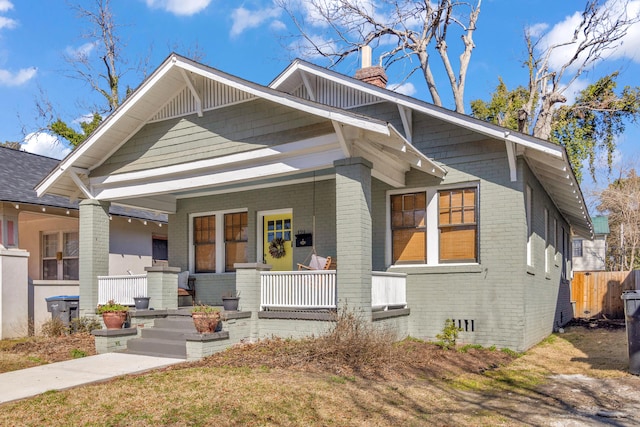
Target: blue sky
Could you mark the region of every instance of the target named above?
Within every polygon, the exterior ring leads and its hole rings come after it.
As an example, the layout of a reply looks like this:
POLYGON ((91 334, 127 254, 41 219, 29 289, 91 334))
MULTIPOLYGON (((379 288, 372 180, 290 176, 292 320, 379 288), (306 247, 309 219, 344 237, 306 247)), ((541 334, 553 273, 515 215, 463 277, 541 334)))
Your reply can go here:
MULTIPOLYGON (((267 84, 278 75, 297 54, 284 48, 289 45, 292 24, 286 15, 269 0, 247 0, 242 2, 218 0, 112 0, 112 7, 120 36, 125 45, 125 55, 133 64, 143 58, 149 58, 149 73, 173 50, 189 57, 189 51, 198 50, 203 56, 201 60, 205 64, 258 83, 267 84)), ((36 131, 43 124, 37 120, 36 100, 44 95, 63 118, 68 121, 79 119, 89 111, 87 107, 98 99, 84 83, 69 77, 70 71, 62 56, 84 46, 87 41, 81 38, 85 25, 65 0, 0 0, 0 141, 23 141, 25 134, 36 131)), ((474 38, 476 46, 468 73, 465 100, 468 112, 470 101, 477 98, 488 99, 501 75, 510 89, 526 82, 526 71, 521 64, 524 56, 523 27, 537 25, 557 37, 567 33, 567 23, 584 5, 584 0, 484 0, 474 38)), ((640 28, 632 28, 622 47, 577 82, 574 89, 580 89, 606 73, 622 68, 621 85, 640 85, 637 77, 640 73, 640 28)), ((638 125, 630 124, 625 135, 619 140, 620 158, 634 158, 639 152, 636 141, 640 134, 638 125)), ((24 147, 28 150, 55 157, 64 156, 66 147, 61 144, 50 145, 48 138, 32 138, 24 147)), ((423 80, 417 75, 404 90, 417 98, 430 100, 423 80)), ((143 77, 132 69, 124 78, 124 84, 136 88, 143 77)), ((339 71, 352 75, 358 67, 358 57, 346 61, 339 71)), ((450 39, 449 44, 452 58, 458 57, 457 39, 450 39)), ((445 104, 451 109, 453 104, 448 91, 441 89, 445 104)), ((390 83, 399 82, 402 77, 390 72, 390 83)), ((322 37, 324 29, 314 27, 314 32, 322 37)), ((633 0, 631 6, 640 9, 640 0, 633 0)), ((310 58, 312 62, 324 65, 320 59, 310 58)))

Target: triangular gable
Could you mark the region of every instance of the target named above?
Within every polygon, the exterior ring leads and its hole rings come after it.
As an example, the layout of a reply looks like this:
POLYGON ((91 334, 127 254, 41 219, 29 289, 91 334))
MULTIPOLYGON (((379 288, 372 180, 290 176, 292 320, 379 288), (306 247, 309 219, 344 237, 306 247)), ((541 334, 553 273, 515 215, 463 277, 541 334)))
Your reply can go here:
MULTIPOLYGON (((74 198, 94 198, 88 179, 90 172, 104 162, 146 124, 153 121, 195 113, 201 115, 205 110, 248 100, 257 97, 329 120, 333 123, 338 139, 342 140, 344 129, 356 129, 372 135, 371 140, 382 142, 395 152, 398 158, 408 162, 410 167, 415 167, 428 173, 442 177, 446 171, 415 148, 391 125, 383 121, 295 97, 239 78, 200 64, 173 53, 161 66, 132 93, 118 109, 111 114, 87 140, 61 162, 36 188, 39 195, 48 193, 62 195, 74 198)), ((348 144, 343 142, 342 147, 346 157, 350 156, 348 144)))
POLYGON ((416 112, 477 133, 505 143, 511 170, 511 179, 515 180, 515 162, 517 154, 523 154, 532 170, 577 234, 587 237, 593 237, 593 226, 585 204, 582 192, 570 166, 566 150, 562 146, 517 132, 404 95, 366 83, 313 64, 297 59, 290 64, 283 72, 270 83, 269 87, 328 104, 326 105, 348 109, 378 102, 390 102, 396 104, 403 122, 405 139, 412 141, 411 113, 416 112))

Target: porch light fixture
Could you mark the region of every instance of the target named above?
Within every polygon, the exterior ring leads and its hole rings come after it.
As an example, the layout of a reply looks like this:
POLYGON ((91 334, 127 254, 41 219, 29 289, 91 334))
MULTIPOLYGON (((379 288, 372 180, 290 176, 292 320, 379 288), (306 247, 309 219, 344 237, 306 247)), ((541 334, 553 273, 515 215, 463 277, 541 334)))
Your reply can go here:
POLYGON ((15 208, 15 209, 19 209, 20 208, 18 203, 17 205, 16 203, 15 208))
POLYGON ((112 216, 110 214, 109 216, 109 220, 111 221, 112 220, 112 216))
POLYGON ((158 223, 158 226, 161 227, 162 227, 162 223, 158 223))
POLYGON ((46 212, 46 208, 44 206, 42 209, 42 212, 46 212))
POLYGON ((128 220, 128 223, 131 223, 131 218, 128 218, 127 222, 128 220))
POLYGON ((66 215, 69 215, 70 213, 70 211, 68 210, 66 210, 66 215))
POLYGON ((147 220, 143 221, 143 223, 146 227, 147 224, 147 221, 145 221, 147 220))

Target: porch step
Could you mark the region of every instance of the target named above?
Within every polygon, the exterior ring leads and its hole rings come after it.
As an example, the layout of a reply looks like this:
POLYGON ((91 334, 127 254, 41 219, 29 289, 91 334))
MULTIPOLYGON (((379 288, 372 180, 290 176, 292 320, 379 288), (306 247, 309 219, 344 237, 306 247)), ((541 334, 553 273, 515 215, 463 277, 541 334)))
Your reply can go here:
POLYGON ((191 316, 183 315, 171 315, 166 318, 160 318, 155 320, 154 327, 143 328, 141 331, 141 337, 132 339, 127 342, 127 353, 165 357, 186 358, 186 334, 197 333, 191 316))
POLYGON ((181 330, 187 332, 196 332, 196 330, 192 318, 189 316, 171 316, 164 318, 156 319, 154 323, 154 328, 181 330))
POLYGON ((173 340, 154 338, 135 338, 127 341, 127 348, 126 352, 132 354, 137 354, 161 357, 182 358, 186 359, 186 341, 173 340))

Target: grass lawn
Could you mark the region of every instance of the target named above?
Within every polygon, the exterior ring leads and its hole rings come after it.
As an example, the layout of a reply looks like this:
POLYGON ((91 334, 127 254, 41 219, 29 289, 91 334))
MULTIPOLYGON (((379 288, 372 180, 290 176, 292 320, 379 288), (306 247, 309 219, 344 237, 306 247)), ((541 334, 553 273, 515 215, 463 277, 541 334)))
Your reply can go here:
MULTIPOLYGON (((355 359, 326 343, 274 340, 234 348, 196 363, 187 363, 147 374, 119 378, 105 383, 45 394, 26 400, 0 405, 0 425, 149 426, 153 425, 198 426, 212 425, 273 426, 390 426, 457 425, 474 426, 557 425, 557 420, 587 422, 567 425, 599 425, 590 412, 596 408, 620 415, 615 425, 638 425, 640 402, 629 390, 640 390, 640 379, 627 373, 626 337, 624 329, 590 328, 575 325, 562 334, 553 335, 520 357, 495 349, 460 348, 448 351, 429 343, 411 340, 387 347, 376 347, 373 354, 359 353, 355 359)), ((0 355, 10 352, 6 344, 0 355)), ((38 353, 32 348, 30 353, 13 353, 19 355, 38 353)))

